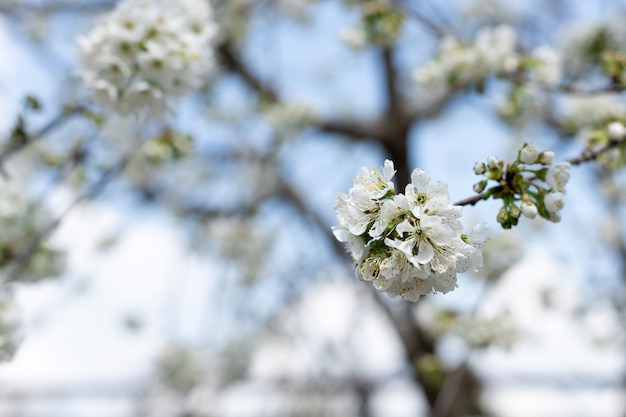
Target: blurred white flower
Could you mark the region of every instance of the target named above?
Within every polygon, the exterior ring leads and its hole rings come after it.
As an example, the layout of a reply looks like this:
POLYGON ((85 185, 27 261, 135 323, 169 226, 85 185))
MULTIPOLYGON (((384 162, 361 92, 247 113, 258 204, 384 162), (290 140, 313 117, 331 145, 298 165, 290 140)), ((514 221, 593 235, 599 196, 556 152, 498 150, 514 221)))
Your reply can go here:
POLYGON ((209 2, 198 0, 164 0, 125 0, 117 5, 109 14, 105 15, 91 31, 77 40, 78 52, 82 65, 80 76, 85 85, 94 92, 95 99, 107 109, 119 114, 135 114, 143 112, 150 116, 162 117, 168 111, 168 105, 202 85, 204 79, 214 66, 213 51, 217 33, 217 25, 213 19, 209 2))
POLYGON ((491 28, 484 28, 478 32, 473 43, 465 45, 450 37, 444 37, 441 42, 438 55, 435 60, 415 69, 413 75, 416 81, 421 85, 431 89, 439 89, 443 86, 450 88, 467 83, 478 82, 490 75, 505 74, 515 71, 519 65, 519 57, 516 51, 516 33, 510 26, 503 25, 491 28))
POLYGON ((620 122, 613 122, 609 124, 607 129, 608 131, 609 138, 613 139, 614 140, 619 140, 625 137, 626 135, 626 129, 622 123, 620 122))
POLYGON ((563 61, 559 52, 551 47, 545 46, 541 46, 533 51, 532 55, 537 61, 537 65, 534 69, 534 75, 536 80, 540 83, 548 87, 553 88, 557 86, 561 81, 563 70, 563 61))

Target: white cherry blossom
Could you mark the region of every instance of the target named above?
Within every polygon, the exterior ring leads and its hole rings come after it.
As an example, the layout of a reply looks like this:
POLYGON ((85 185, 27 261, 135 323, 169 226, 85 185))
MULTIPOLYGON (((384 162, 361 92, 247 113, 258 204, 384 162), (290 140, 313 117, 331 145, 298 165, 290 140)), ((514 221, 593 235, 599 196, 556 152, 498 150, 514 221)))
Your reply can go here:
POLYGON ((569 170, 571 166, 571 164, 567 162, 560 162, 550 166, 546 175, 546 183, 551 187, 553 191, 557 191, 561 193, 565 193, 565 186, 569 180, 570 176, 569 170))
POLYGON ((404 194, 396 194, 392 179, 395 173, 393 163, 387 160, 381 170, 361 168, 348 193, 338 193, 336 208, 340 226, 332 228, 336 239, 346 244, 347 249, 353 259, 357 278, 392 296, 400 296, 409 301, 416 301, 420 296, 436 292, 449 292, 455 288, 457 273, 475 269, 482 265, 482 250, 486 234, 486 226, 476 227, 468 237, 462 234, 463 228, 459 220, 462 215, 462 208, 451 203, 447 185, 440 181, 431 184, 431 178, 426 172, 418 168, 413 171, 404 194))

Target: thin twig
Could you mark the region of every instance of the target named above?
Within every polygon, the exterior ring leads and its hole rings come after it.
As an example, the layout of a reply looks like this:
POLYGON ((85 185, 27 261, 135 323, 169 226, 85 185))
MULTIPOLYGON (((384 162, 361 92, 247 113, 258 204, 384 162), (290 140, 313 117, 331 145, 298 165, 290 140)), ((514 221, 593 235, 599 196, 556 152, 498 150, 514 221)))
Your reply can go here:
POLYGON ((37 132, 30 134, 22 130, 19 133, 19 139, 8 144, 5 148, 0 151, 0 170, 3 171, 2 167, 6 159, 7 159, 13 154, 21 150, 27 146, 41 139, 55 129, 61 126, 75 116, 83 113, 88 109, 84 106, 79 105, 66 109, 37 132))
POLYGON ((235 73, 238 74, 247 85, 261 96, 271 101, 275 102, 279 101, 278 95, 274 88, 262 81, 260 79, 241 58, 239 54, 229 42, 223 42, 218 49, 220 56, 225 66, 235 73))

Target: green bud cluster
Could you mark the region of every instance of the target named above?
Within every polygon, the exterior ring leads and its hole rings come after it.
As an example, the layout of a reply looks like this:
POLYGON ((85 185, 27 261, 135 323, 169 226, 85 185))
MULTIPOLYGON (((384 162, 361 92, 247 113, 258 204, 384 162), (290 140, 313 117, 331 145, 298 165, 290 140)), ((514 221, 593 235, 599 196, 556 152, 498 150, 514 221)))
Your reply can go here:
POLYGON ((501 199, 503 204, 497 215, 497 220, 504 229, 509 229, 518 224, 519 220, 522 216, 533 218, 538 215, 555 222, 561 219, 558 212, 563 206, 562 198, 565 192, 564 187, 569 177, 569 163, 563 163, 553 164, 554 158, 554 153, 550 151, 538 152, 532 143, 524 143, 516 158, 513 162, 505 162, 491 155, 485 163, 481 162, 474 164, 474 174, 485 177, 473 186, 475 192, 483 194, 481 199, 486 200, 490 198, 501 199))

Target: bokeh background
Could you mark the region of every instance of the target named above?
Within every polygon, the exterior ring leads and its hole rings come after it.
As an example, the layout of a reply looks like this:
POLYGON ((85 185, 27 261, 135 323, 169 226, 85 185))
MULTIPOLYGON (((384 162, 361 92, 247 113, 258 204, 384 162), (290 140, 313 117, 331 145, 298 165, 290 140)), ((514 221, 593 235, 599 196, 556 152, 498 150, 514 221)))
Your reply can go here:
POLYGON ((626 117, 621 89, 588 94, 533 86, 515 115, 502 111, 517 80, 487 74, 479 87, 473 81, 438 95, 418 84, 412 72, 434 58, 445 35, 470 43, 480 29, 506 24, 516 29, 520 54, 546 44, 563 53, 565 84, 586 90, 604 85, 598 57, 605 50, 624 51, 626 12, 620 2, 557 1, 433 1, 229 0, 211 2, 222 35, 214 50, 215 67, 201 88, 177 102, 164 120, 138 120, 109 115, 97 106, 80 81, 75 39, 91 30, 116 1, 6 0, 0 1, 0 136, 3 142, 0 243, 21 239, 23 253, 35 242, 51 250, 19 265, 19 253, 3 257, 0 342, 20 347, 0 364, 0 415, 13 417, 170 416, 387 416, 626 416, 623 171, 589 164, 573 168, 561 223, 524 219, 512 230, 502 230, 496 220, 499 203, 490 201, 463 208, 465 228, 484 220, 491 228, 483 270, 459 276, 458 288, 450 293, 425 296, 417 304, 388 297, 355 278, 347 254, 333 238, 335 195, 348 190, 360 166, 379 167, 388 156, 407 171, 418 166, 448 184, 453 202, 473 195, 473 164, 492 155, 511 160, 524 142, 533 141, 539 149, 554 149, 558 161, 577 156, 585 149, 585 132, 608 119, 626 117), (12 153, 20 118, 30 141, 12 153), (410 122, 398 119, 398 108, 412 116, 410 122))

